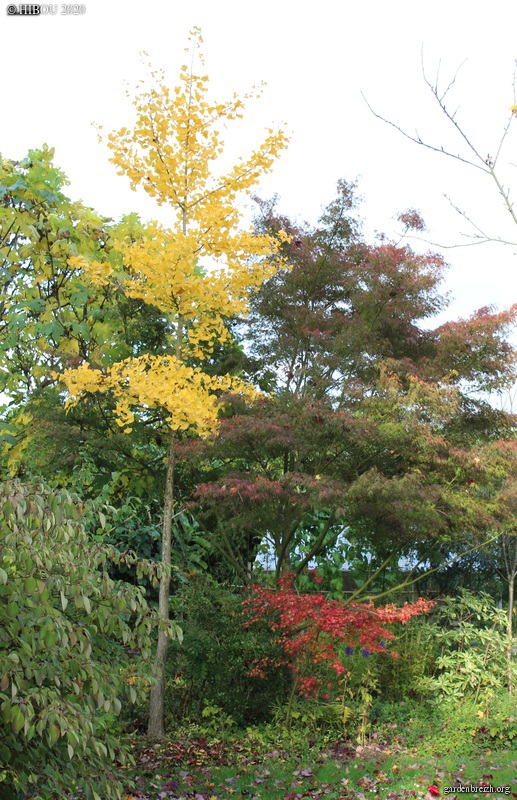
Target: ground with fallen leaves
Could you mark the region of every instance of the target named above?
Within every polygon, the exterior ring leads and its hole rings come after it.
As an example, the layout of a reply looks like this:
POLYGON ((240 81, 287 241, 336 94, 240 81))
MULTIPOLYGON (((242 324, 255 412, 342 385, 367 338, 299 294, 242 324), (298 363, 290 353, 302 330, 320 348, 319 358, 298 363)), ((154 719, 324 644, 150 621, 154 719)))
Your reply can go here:
POLYGON ((300 736, 288 746, 284 743, 271 750, 244 734, 240 739, 224 740, 203 738, 183 738, 150 745, 141 737, 131 739, 135 765, 128 772, 128 787, 133 780, 135 786, 127 792, 126 800, 272 800, 301 800, 307 798, 314 800, 406 800, 426 797, 428 785, 436 784, 442 797, 457 797, 475 793, 492 798, 517 797, 517 751, 483 752, 471 757, 437 753, 420 757, 416 751, 406 751, 395 743, 391 746, 372 744, 362 747, 349 742, 302 743, 300 736))

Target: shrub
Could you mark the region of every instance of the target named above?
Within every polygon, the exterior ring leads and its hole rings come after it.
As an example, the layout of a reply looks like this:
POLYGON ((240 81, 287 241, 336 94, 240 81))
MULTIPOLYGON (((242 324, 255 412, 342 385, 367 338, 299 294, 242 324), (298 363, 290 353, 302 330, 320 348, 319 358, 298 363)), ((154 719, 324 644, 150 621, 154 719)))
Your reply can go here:
POLYGON ((126 690, 135 701, 146 682, 143 670, 150 651, 151 617, 141 589, 122 582, 114 582, 106 570, 117 557, 115 551, 89 541, 81 521, 82 507, 78 498, 64 491, 53 491, 42 484, 25 485, 14 481, 0 485, 0 796, 48 800, 67 797, 68 791, 93 800, 121 797, 121 784, 114 762, 127 757, 110 731, 110 716, 120 713, 122 696, 126 690), (128 679, 129 648, 132 648, 133 677, 128 679))
MULTIPOLYGON (((436 672, 436 660, 440 652, 436 636, 436 625, 426 616, 412 618, 402 629, 398 626, 393 629, 394 637, 391 643, 391 649, 398 654, 396 660, 379 654, 371 654, 370 665, 378 679, 381 700, 390 702, 405 701, 411 698, 423 700, 429 693, 424 681, 436 672)), ((360 659, 351 660, 350 667, 354 672, 362 667, 360 659)))
POLYGON ((511 698, 501 695, 492 697, 490 704, 484 709, 470 697, 459 703, 449 699, 438 701, 421 702, 416 706, 409 706, 412 712, 405 726, 406 739, 404 744, 418 748, 421 755, 437 755, 456 754, 471 755, 477 751, 481 752, 487 748, 494 749, 505 747, 515 748, 515 741, 517 737, 517 719, 514 715, 515 705, 511 698))
POLYGON ((270 717, 272 706, 287 693, 290 683, 290 675, 283 669, 271 671, 267 682, 248 676, 252 663, 258 659, 278 657, 279 652, 266 625, 254 626, 253 630, 248 630, 243 626, 242 599, 239 592, 218 584, 206 574, 192 573, 173 600, 173 611, 178 622, 185 632, 182 645, 173 642, 168 667, 167 698, 168 714, 176 720, 209 718, 207 708, 219 708, 218 719, 230 715, 235 723, 240 725, 265 721, 270 717))
MULTIPOLYGON (((422 679, 422 689, 438 697, 446 697, 456 701, 468 698, 483 703, 508 686, 508 673, 507 652, 508 644, 506 628, 507 622, 506 611, 497 607, 492 597, 484 593, 475 594, 462 590, 457 598, 445 598, 437 609, 432 629, 435 640, 440 649, 436 662, 436 675, 422 679)), ((512 665, 514 685, 517 681, 517 663, 512 665)))

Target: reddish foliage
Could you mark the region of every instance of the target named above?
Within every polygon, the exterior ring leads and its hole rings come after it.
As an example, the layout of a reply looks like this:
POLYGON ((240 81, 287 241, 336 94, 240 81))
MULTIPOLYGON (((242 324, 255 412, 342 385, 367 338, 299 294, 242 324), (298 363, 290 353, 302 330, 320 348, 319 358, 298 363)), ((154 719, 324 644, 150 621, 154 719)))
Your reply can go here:
POLYGON ((303 695, 311 696, 318 692, 321 682, 317 673, 319 665, 327 665, 338 677, 347 671, 339 654, 346 644, 349 654, 354 646, 363 646, 363 656, 373 652, 385 652, 385 642, 393 638, 394 634, 387 626, 399 622, 404 624, 413 616, 431 611, 434 602, 420 598, 414 603, 407 603, 400 607, 390 604, 383 607, 376 607, 371 603, 351 603, 347 605, 340 601, 329 599, 319 593, 299 594, 294 590, 292 575, 287 575, 280 579, 278 589, 266 589, 255 585, 251 598, 245 601, 248 626, 266 619, 278 637, 278 641, 284 657, 273 663, 268 659, 255 663, 250 671, 252 676, 265 677, 265 670, 270 667, 289 666, 296 676, 298 692, 303 695))
POLYGON ((450 374, 453 370, 456 376, 477 383, 481 388, 496 389, 507 385, 515 378, 517 355, 514 346, 506 340, 517 322, 517 303, 508 309, 497 313, 490 307, 481 308, 468 318, 448 322, 437 329, 437 354, 435 366, 442 370, 444 374, 450 374))
POLYGON ((221 502, 231 495, 234 499, 235 513, 242 509, 242 500, 259 501, 259 508, 267 517, 271 518, 272 509, 278 504, 289 503, 301 508, 312 508, 315 502, 322 504, 337 503, 342 499, 342 487, 339 481, 335 481, 329 478, 322 479, 315 476, 292 472, 282 476, 277 480, 270 480, 259 475, 253 478, 243 478, 238 475, 229 475, 223 481, 199 484, 193 494, 194 499, 206 503, 212 503, 221 502))
POLYGON ((414 209, 407 209, 407 210, 398 214, 397 219, 406 226, 407 230, 413 230, 422 232, 426 230, 425 224, 419 212, 414 209))

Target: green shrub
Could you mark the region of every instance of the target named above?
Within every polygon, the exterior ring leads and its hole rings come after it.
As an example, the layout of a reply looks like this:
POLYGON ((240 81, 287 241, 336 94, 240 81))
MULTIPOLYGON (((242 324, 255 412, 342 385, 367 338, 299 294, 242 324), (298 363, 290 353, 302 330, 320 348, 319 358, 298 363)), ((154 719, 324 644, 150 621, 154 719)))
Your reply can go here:
MULTIPOLYGON (((508 687, 507 636, 507 612, 497 607, 493 598, 484 593, 475 594, 462 590, 457 598, 445 598, 437 608, 432 626, 433 636, 440 650, 436 660, 436 674, 422 678, 420 683, 422 691, 429 693, 436 697, 445 697, 456 701, 468 698, 482 704, 508 687)), ((517 683, 517 659, 513 659, 513 683, 517 683)))
POLYGON ((110 579, 106 568, 117 557, 115 552, 89 541, 81 521, 82 506, 78 498, 64 491, 52 491, 42 484, 24 485, 15 481, 0 485, 0 796, 48 800, 67 797, 68 791, 95 800, 121 797, 122 787, 114 761, 127 758, 113 733, 113 718, 121 711, 121 699, 126 691, 134 701, 147 683, 143 670, 150 651, 151 617, 141 589, 110 579), (132 676, 128 678, 129 648, 132 648, 132 676))
POLYGON ((219 709, 214 716, 216 724, 228 714, 237 725, 267 721, 274 703, 287 696, 291 679, 289 673, 282 669, 271 670, 267 680, 248 675, 254 661, 278 654, 272 642, 272 635, 265 625, 256 625, 246 630, 241 613, 242 597, 240 593, 218 584, 206 574, 193 573, 173 600, 173 612, 184 633, 183 644, 173 643, 168 665, 167 702, 168 716, 175 721, 190 719, 210 718, 206 708, 219 709))
POLYGON ((391 735, 391 729, 397 729, 409 731, 416 719, 417 727, 421 724, 420 714, 427 719, 433 713, 429 705, 423 701, 418 701, 414 699, 404 700, 395 702, 383 700, 380 696, 374 700, 372 711, 372 723, 375 730, 379 732, 383 739, 387 737, 389 739, 391 735))
MULTIPOLYGON (((432 698, 438 701, 447 697, 458 700, 469 698, 481 705, 508 687, 507 635, 507 612, 497 607, 495 601, 485 593, 474 594, 462 590, 456 598, 444 598, 438 603, 430 616, 411 619, 402 629, 394 627, 395 638, 389 643, 389 650, 397 653, 397 658, 387 657, 383 654, 373 654, 368 658, 369 666, 377 678, 381 700, 391 702, 412 699, 420 700, 432 698)), ((347 661, 352 682, 358 684, 366 665, 357 653, 347 661)), ((517 658, 513 658, 513 683, 517 684, 517 658)))
POLYGON ((484 747, 505 746, 515 748, 517 741, 517 718, 515 698, 505 693, 504 695, 496 695, 487 699, 482 709, 478 707, 477 712, 478 717, 475 741, 484 747))
POLYGON ((421 750, 425 747, 429 754, 462 754, 467 755, 486 748, 511 747, 517 736, 517 721, 510 710, 511 698, 503 696, 493 696, 491 705, 485 710, 470 697, 459 703, 449 699, 420 704, 413 712, 408 724, 411 733, 407 743, 417 747, 421 750))
MULTIPOLYGON (((411 619, 403 626, 393 626, 394 638, 389 644, 389 650, 396 653, 396 657, 385 654, 372 654, 369 661, 378 681, 380 695, 383 700, 391 702, 402 701, 412 698, 423 699, 428 692, 422 681, 434 673, 439 650, 436 635, 436 626, 427 615, 411 619)), ((364 664, 359 663, 354 670, 364 668, 364 664)), ((359 660, 355 659, 356 665, 359 660)))

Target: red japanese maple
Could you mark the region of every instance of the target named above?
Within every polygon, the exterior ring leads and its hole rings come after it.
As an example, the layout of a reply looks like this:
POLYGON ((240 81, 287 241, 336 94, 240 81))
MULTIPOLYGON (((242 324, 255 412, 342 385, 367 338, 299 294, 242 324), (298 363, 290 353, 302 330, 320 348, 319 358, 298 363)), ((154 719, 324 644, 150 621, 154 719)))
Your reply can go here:
POLYGON ((321 666, 326 665, 335 676, 341 676, 346 670, 342 654, 350 654, 354 646, 362 646, 363 655, 386 651, 385 643, 394 637, 393 631, 387 626, 398 622, 404 624, 413 616, 429 612, 434 602, 420 598, 415 603, 406 603, 400 607, 393 604, 377 607, 370 603, 346 603, 327 598, 321 593, 298 594, 294 588, 292 575, 286 575, 280 579, 277 589, 267 589, 255 585, 252 596, 244 602, 248 626, 266 619, 276 635, 283 656, 273 662, 270 658, 255 662, 250 670, 252 676, 265 677, 267 668, 277 666, 287 666, 293 670, 299 694, 308 696, 316 694, 321 688, 321 666))

